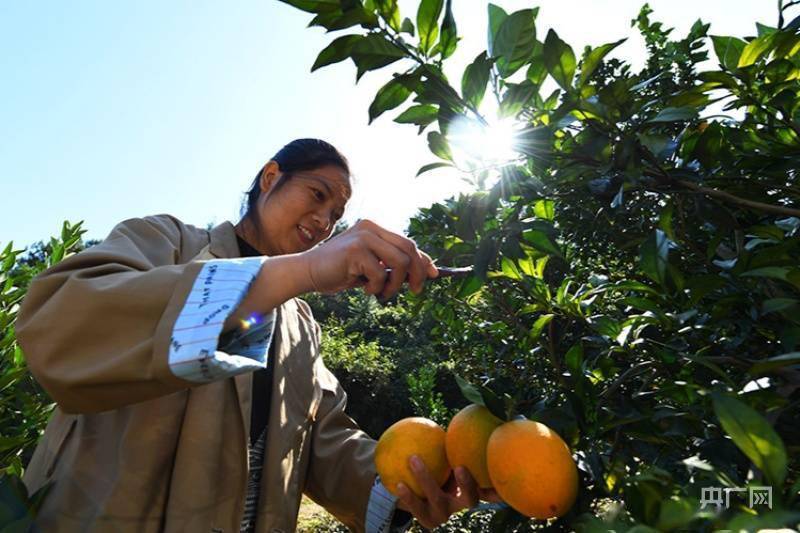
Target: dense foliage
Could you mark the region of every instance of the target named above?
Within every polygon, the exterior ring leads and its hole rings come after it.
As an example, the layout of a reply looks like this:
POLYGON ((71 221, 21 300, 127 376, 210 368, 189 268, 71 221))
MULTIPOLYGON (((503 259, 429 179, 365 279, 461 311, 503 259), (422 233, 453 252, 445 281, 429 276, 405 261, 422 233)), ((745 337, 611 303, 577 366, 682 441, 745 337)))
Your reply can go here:
POLYGON ((464 71, 459 84, 450 83, 443 69, 459 44, 450 0, 421 0, 415 21, 402 17, 396 0, 282 0, 315 15, 311 24, 333 31, 347 30, 320 53, 313 69, 351 58, 359 75, 391 65, 398 68, 369 107, 370 120, 412 101, 394 121, 416 125, 439 160, 420 171, 454 165, 471 176, 482 189, 423 210, 411 223, 410 234, 443 264, 475 265, 476 275, 459 284, 437 287, 412 305, 435 318, 430 335, 439 352, 446 349, 452 369, 473 383, 464 390, 502 416, 524 415, 552 425, 572 447, 582 475, 580 500, 570 514, 548 524, 535 524, 508 510, 496 514, 489 527, 495 531, 546 525, 555 530, 744 530, 799 525, 800 371, 798 300, 800 285, 800 196, 796 163, 800 154, 800 18, 789 21, 781 1, 779 26, 756 25, 757 35, 748 37, 709 35, 709 25, 697 20, 687 36, 676 38, 644 7, 633 22, 647 42, 648 62, 639 72, 611 53, 622 41, 587 48, 579 55, 551 29, 542 33, 536 25, 537 7, 510 13, 489 4, 489 46, 464 71), (458 139, 464 129, 492 134, 495 118, 482 115, 487 92, 495 97, 499 115, 515 119, 515 156, 506 161, 491 160, 458 139), (772 505, 750 505, 745 488, 772 487, 772 505), (708 504, 708 488, 730 490, 730 506, 708 504))
POLYGON ((347 411, 369 435, 375 438, 399 418, 417 415, 429 417, 445 424, 454 412, 444 404, 457 402, 460 395, 456 384, 447 370, 447 352, 437 352, 437 342, 424 333, 433 329, 433 319, 430 313, 411 313, 403 298, 381 305, 373 298, 360 291, 351 291, 337 295, 305 297, 322 329, 321 351, 327 367, 335 373, 349 396, 347 411))
POLYGON ((53 409, 54 405, 28 371, 14 332, 14 324, 20 304, 32 279, 40 272, 83 248, 81 237, 85 232, 80 223, 73 225, 65 222, 59 238, 52 238, 47 244, 39 243, 26 252, 14 249, 13 243, 8 243, 0 253, 0 415, 0 530, 5 531, 26 531, 47 490, 43 489, 30 497, 20 479, 24 467, 29 460, 53 409))

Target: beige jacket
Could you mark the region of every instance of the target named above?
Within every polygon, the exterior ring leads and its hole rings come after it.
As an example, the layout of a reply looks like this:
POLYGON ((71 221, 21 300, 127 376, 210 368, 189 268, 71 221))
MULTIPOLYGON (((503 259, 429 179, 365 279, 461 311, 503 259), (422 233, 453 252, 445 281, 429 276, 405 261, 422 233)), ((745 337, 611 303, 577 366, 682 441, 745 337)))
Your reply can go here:
MULTIPOLYGON (((23 479, 31 492, 50 481, 55 482, 41 510, 40 521, 43 531, 188 532, 238 532, 243 511, 247 478, 252 372, 200 385, 180 379, 171 372, 167 360, 172 328, 205 259, 239 257, 233 226, 228 221, 208 232, 165 215, 122 221, 103 243, 65 260, 36 278, 23 302, 15 329, 32 373, 58 405, 23 479)), ((373 457, 375 443, 345 414, 346 394, 319 357, 319 330, 306 303, 296 298, 279 307, 275 332, 275 368, 257 527, 258 533, 295 530, 301 494, 305 493, 355 531, 363 531, 367 504, 375 475, 373 457)))

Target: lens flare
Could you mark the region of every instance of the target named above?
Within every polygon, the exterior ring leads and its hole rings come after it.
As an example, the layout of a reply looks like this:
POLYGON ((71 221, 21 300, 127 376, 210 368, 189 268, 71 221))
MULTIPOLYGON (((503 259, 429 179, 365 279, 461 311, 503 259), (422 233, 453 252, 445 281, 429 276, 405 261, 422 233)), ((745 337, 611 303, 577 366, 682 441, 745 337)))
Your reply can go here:
POLYGON ((242 330, 246 331, 255 325, 259 324, 261 321, 261 317, 256 314, 252 314, 246 319, 240 319, 240 326, 242 330))

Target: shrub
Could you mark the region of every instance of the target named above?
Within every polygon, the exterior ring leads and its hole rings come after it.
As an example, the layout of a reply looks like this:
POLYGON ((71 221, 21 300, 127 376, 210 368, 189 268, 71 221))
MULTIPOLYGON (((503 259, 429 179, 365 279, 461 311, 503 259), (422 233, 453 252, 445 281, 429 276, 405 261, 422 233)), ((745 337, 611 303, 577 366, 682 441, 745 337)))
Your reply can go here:
POLYGON ((14 531, 26 531, 47 492, 47 486, 30 496, 20 479, 38 441, 42 434, 54 407, 53 403, 27 370, 23 353, 16 341, 14 325, 19 307, 31 280, 40 272, 83 248, 81 222, 73 225, 65 221, 59 238, 52 238, 47 244, 39 243, 26 253, 22 250, 15 250, 11 242, 0 253, 0 340, 0 525, 11 525, 14 531))

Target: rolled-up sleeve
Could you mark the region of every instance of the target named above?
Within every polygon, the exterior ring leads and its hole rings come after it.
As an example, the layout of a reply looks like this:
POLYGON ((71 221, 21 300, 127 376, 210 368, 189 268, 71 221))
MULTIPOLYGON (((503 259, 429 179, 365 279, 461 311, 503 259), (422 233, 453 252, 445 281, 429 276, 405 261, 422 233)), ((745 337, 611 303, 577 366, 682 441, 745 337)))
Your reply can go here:
POLYGON ((412 516, 408 513, 397 509, 397 497, 391 494, 382 483, 379 476, 377 476, 371 491, 370 498, 368 503, 366 521, 366 533, 400 533, 406 531, 411 524, 412 516))
POLYGON ((220 338, 225 320, 238 305, 258 273, 263 261, 263 256, 238 259, 211 260, 204 263, 178 316, 172 330, 169 351, 169 367, 174 375, 191 382, 202 383, 264 368, 266 354, 274 329, 275 310, 266 316, 252 317, 230 335, 220 338))

